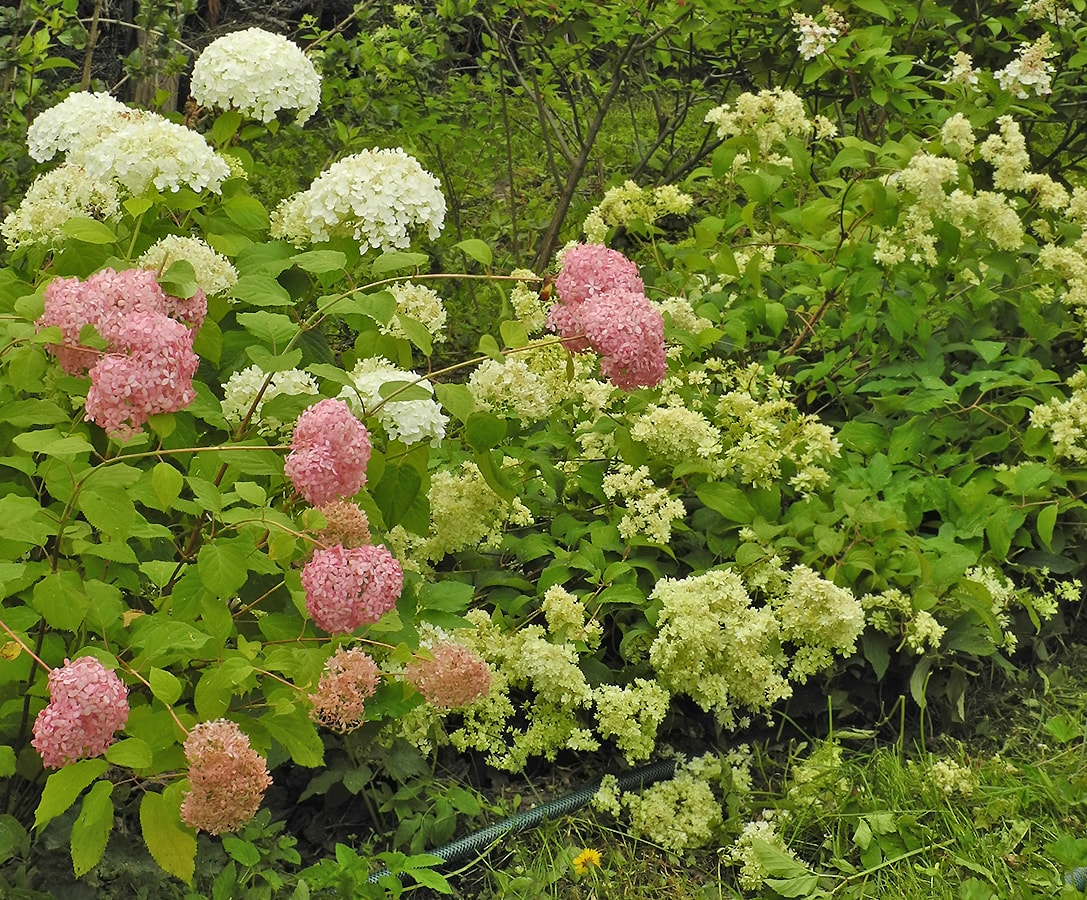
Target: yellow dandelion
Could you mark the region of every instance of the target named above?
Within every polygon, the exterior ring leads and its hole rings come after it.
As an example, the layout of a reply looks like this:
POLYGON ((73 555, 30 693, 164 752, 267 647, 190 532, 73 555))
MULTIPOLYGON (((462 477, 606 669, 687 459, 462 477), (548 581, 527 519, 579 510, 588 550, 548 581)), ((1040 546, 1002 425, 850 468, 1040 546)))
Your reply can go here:
POLYGON ((584 874, 587 869, 595 867, 599 868, 601 864, 601 855, 599 851, 589 848, 584 848, 572 861, 573 868, 578 875, 584 874))

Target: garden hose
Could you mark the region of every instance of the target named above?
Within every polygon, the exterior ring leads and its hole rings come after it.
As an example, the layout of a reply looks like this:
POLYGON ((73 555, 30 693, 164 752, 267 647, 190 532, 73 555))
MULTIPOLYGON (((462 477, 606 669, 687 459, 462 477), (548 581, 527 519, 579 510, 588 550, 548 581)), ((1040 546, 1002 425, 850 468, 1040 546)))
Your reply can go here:
POLYGON ((1080 866, 1064 874, 1064 884, 1074 887, 1081 892, 1087 891, 1087 866, 1080 866))
MULTIPOLYGON (((426 852, 448 863, 483 849, 504 835, 519 832, 534 827, 544 821, 572 813, 588 804, 599 789, 602 778, 588 785, 544 804, 518 813, 466 836, 426 852)), ((676 760, 660 760, 617 777, 619 791, 630 791, 672 777, 676 767, 676 760)), ((391 873, 386 868, 370 875, 368 881, 373 884, 391 873)))

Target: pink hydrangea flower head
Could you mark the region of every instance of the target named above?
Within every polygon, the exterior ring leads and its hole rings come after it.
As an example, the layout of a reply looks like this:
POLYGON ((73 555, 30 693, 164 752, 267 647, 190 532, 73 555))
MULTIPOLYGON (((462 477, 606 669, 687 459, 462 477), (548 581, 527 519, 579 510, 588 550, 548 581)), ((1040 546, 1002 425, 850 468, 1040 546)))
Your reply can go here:
POLYGON ((50 698, 48 705, 39 714, 34 724, 32 745, 41 754, 45 767, 59 768, 78 759, 102 755, 113 742, 115 733, 126 725, 129 713, 126 688, 115 673, 107 669, 94 657, 81 657, 51 671, 48 679, 50 698))
POLYGON ((577 244, 566 251, 562 258, 562 268, 555 281, 555 288, 561 303, 568 305, 581 303, 593 296, 613 290, 623 290, 644 294, 644 285, 636 265, 621 253, 600 244, 577 244))
POLYGON ((285 473, 305 500, 318 507, 337 499, 351 496, 358 492, 366 481, 366 466, 372 453, 368 430, 351 412, 347 403, 341 400, 325 399, 308 408, 299 416, 292 435, 291 450, 285 462, 285 473))
POLYGON ((375 623, 394 606, 402 591, 403 573, 399 563, 386 548, 371 546, 352 548, 336 545, 326 550, 317 550, 302 571, 301 580, 306 596, 307 610, 318 626, 331 634, 344 634, 352 632, 362 625, 375 623))
POLYGON ((591 347, 588 341, 584 336, 584 329, 580 317, 581 304, 573 304, 555 303, 548 311, 546 319, 547 327, 566 340, 564 345, 570 353, 581 353, 589 351, 591 347))
POLYGON ((107 268, 81 282, 77 279, 55 279, 45 290, 45 309, 38 321, 38 327, 59 326, 64 337, 63 345, 48 345, 64 370, 73 373, 89 372, 92 382, 88 396, 85 418, 102 426, 113 438, 126 439, 141 428, 149 415, 181 409, 196 397, 190 382, 199 363, 193 349, 193 334, 173 314, 198 327, 206 314, 206 300, 201 291, 188 301, 166 296, 151 270, 133 269, 118 272, 107 268), (90 324, 109 345, 105 351, 83 347, 79 340, 83 328, 90 324))
POLYGON ((491 686, 491 671, 485 662, 473 651, 467 647, 453 642, 441 642, 430 648, 432 659, 417 659, 405 669, 404 678, 411 684, 434 706, 448 709, 461 708, 488 694, 491 686))
POLYGON ((191 382, 200 362, 193 350, 193 333, 178 321, 156 313, 134 312, 113 329, 115 350, 99 358, 90 371, 91 383, 85 406, 85 418, 98 424, 112 437, 126 439, 139 431, 150 415, 175 411, 188 405, 196 396, 191 382))
POLYGON ((362 547, 371 543, 371 535, 368 518, 363 510, 356 504, 346 500, 335 500, 321 506, 320 510, 327 523, 319 533, 320 540, 326 544, 340 544, 346 547, 362 547))
POLYGON ((601 373, 621 389, 629 391, 639 387, 654 387, 662 382, 667 371, 662 314, 641 294, 624 291, 613 291, 596 296, 578 308, 585 336, 592 348, 601 355, 601 373))
POLYGON ((340 648, 326 663, 316 692, 308 696, 312 703, 311 716, 314 720, 335 731, 348 732, 361 726, 364 722, 365 700, 375 693, 379 680, 379 668, 373 659, 358 648, 340 648))
POLYGON ((215 834, 238 830, 254 816, 271 781, 265 760, 251 748, 249 740, 236 724, 224 719, 197 724, 185 739, 184 752, 190 766, 189 773, 190 790, 183 800, 180 811, 182 821, 191 828, 215 834))

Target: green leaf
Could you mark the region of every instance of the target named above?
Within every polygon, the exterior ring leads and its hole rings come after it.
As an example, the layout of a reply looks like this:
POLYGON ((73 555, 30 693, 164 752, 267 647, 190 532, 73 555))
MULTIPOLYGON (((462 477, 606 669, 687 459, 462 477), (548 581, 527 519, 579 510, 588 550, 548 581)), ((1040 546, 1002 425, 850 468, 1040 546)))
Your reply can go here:
POLYGON ((240 277, 231 289, 229 296, 253 306, 292 306, 294 302, 287 290, 273 277, 254 274, 248 274, 240 277))
POLYGON ((127 213, 134 219, 151 209, 154 204, 152 200, 148 197, 133 197, 123 202, 122 205, 127 213))
POLYGON ((14 750, 11 746, 5 745, 0 745, 0 778, 7 778, 15 774, 16 768, 16 758, 14 750))
POLYGON ((82 453, 92 452, 94 448, 84 437, 77 435, 63 436, 55 429, 26 432, 15 436, 12 440, 19 447, 27 452, 59 457, 70 458, 82 453))
POLYGON ((307 712, 297 706, 289 715, 266 715, 260 718, 260 723, 274 739, 278 741, 287 749, 296 764, 309 768, 315 768, 324 764, 324 744, 307 712))
POLYGON ((140 807, 140 821, 144 840, 153 859, 163 870, 191 885, 195 869, 196 839, 192 832, 180 823, 179 813, 180 803, 174 801, 174 797, 163 794, 148 792, 143 795, 140 807))
POLYGON ((113 230, 102 222, 88 217, 75 217, 65 221, 61 228, 61 232, 66 236, 89 244, 111 244, 117 242, 117 237, 113 230))
POLYGON ((452 894, 453 890, 445 877, 439 873, 431 869, 415 868, 407 868, 403 871, 414 879, 418 884, 436 891, 442 894, 452 894))
POLYGON ((699 486, 695 490, 696 495, 706 506, 722 515, 726 520, 742 524, 748 524, 755 520, 755 510, 742 490, 725 482, 708 482, 699 486))
POLYGON ((250 547, 247 541, 218 539, 204 545, 197 556, 197 568, 204 586, 216 596, 221 598, 232 597, 248 578, 247 558, 250 547))
POLYGON ((148 678, 153 696, 160 700, 167 706, 171 706, 181 697, 182 687, 180 680, 171 673, 160 668, 151 667, 148 678))
POLYGON ((347 260, 346 254, 340 251, 330 250, 315 250, 294 255, 289 258, 292 263, 305 271, 315 274, 322 274, 330 272, 343 270, 346 266, 347 260))
POLYGON ((378 392, 380 397, 391 402, 402 402, 433 399, 431 392, 421 385, 406 381, 389 381, 381 385, 378 392))
POLYGON ((232 834, 225 834, 221 837, 223 848, 232 859, 245 866, 254 866, 260 862, 260 853, 255 845, 232 834))
POLYGON ((107 781, 98 781, 83 800, 80 813, 72 827, 70 840, 71 854, 75 875, 78 879, 91 870, 102 859, 113 825, 115 812, 112 798, 113 784, 107 781))
POLYGON ((151 478, 152 488, 162 510, 166 510, 170 508, 179 496, 184 484, 184 477, 174 466, 166 462, 160 462, 153 468, 151 478))
POLYGON ((125 490, 106 486, 97 486, 79 493, 78 505, 87 520, 97 531, 116 537, 124 538, 129 535, 137 517, 135 506, 125 490))
POLYGON ((854 0, 854 5, 861 9, 879 16, 888 21, 892 21, 893 16, 886 4, 880 0, 854 0))
POLYGON ((419 269, 427 265, 429 258, 426 254, 393 250, 385 252, 375 259, 371 267, 371 274, 376 277, 391 272, 407 269, 419 269))
POLYGON ((85 592, 82 579, 77 571, 63 570, 50 573, 34 585, 32 596, 32 605, 36 611, 40 613, 50 627, 64 631, 73 632, 77 631, 84 620, 90 601, 85 592))
POLYGON ((51 820, 69 809, 86 787, 106 772, 109 765, 104 759, 88 759, 75 762, 62 768, 48 777, 36 811, 34 827, 39 830, 51 820))
POLYGON ((251 196, 243 194, 236 194, 223 201, 223 208, 228 218, 243 229, 251 231, 265 231, 269 226, 269 214, 259 200, 251 196))
POLYGON ((810 870, 798 860, 780 848, 764 840, 756 838, 752 840, 751 847, 760 864, 769 876, 774 878, 789 879, 811 875, 810 870))
POLYGON ((246 354, 264 373, 272 373, 286 371, 296 367, 301 360, 303 355, 301 349, 295 349, 283 354, 275 355, 269 352, 264 346, 254 345, 246 348, 246 354))
POLYGON ((499 362, 504 361, 504 357, 496 339, 489 334, 485 334, 480 337, 478 346, 480 352, 499 362))
POLYGON ((521 322, 514 320, 507 320, 500 323, 500 333, 505 344, 508 348, 517 349, 527 346, 529 342, 529 337, 526 326, 521 322))
POLYGON ((143 740, 139 738, 128 738, 113 744, 107 749, 105 757, 111 764, 134 769, 145 769, 153 764, 153 754, 149 745, 143 740))
POLYGON ((408 339, 413 344, 426 356, 431 356, 433 348, 433 336, 426 326, 417 320, 403 314, 397 316, 397 323, 408 339))
POLYGON ((493 256, 490 247, 482 240, 475 238, 470 238, 461 241, 453 245, 455 249, 459 249, 472 259, 478 262, 486 268, 490 268, 493 261, 493 256))
POLYGON ((785 306, 778 302, 767 302, 765 308, 765 320, 768 327, 774 336, 779 336, 788 320, 788 312, 785 306))
POLYGON ((235 110, 226 110, 217 117, 210 130, 209 135, 212 143, 219 147, 224 147, 234 136, 243 121, 242 114, 235 110))
POLYGON ((1058 504, 1054 503, 1041 508, 1036 517, 1036 526, 1039 537, 1046 548, 1052 550, 1052 542, 1054 529, 1058 512, 1058 504))
POLYGON ((299 330, 299 326, 287 316, 262 310, 254 312, 237 314, 236 319, 247 332, 270 346, 272 350, 277 352, 284 347, 295 337, 299 330))
POLYGON ((481 412, 472 414, 467 420, 465 432, 467 441, 473 448, 481 453, 497 446, 506 438, 507 426, 505 421, 489 413, 481 412))
POLYGON ((472 415, 475 407, 474 399, 469 388, 465 384, 435 382, 433 385, 435 394, 441 404, 454 418, 463 423, 472 415))

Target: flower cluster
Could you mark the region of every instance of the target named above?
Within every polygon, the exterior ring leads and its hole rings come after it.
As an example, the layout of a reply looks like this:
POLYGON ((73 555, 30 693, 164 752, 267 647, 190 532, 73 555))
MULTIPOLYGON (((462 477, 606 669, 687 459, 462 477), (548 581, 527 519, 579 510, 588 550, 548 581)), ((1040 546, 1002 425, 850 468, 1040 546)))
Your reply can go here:
POLYGON ((343 400, 325 399, 306 409, 298 418, 292 435, 291 450, 285 461, 285 473, 301 496, 316 507, 333 500, 355 495, 366 481, 366 467, 371 455, 371 446, 368 432, 343 400))
POLYGON ((601 373, 623 390, 655 386, 662 381, 666 372, 663 319, 660 313, 645 297, 644 286, 635 265, 621 254, 600 245, 578 244, 566 249, 561 258, 562 269, 555 282, 560 302, 551 307, 547 320, 549 327, 564 337, 571 352, 583 352, 591 348, 601 356, 601 373))
POLYGON ((82 758, 101 756, 113 742, 115 733, 126 725, 129 713, 126 688, 115 673, 107 669, 94 657, 81 657, 51 671, 48 678, 50 701, 35 719, 31 744, 41 754, 45 767, 58 768, 82 758))
POLYGON ((679 764, 672 779, 660 782, 640 792, 623 793, 620 800, 629 813, 634 832, 675 853, 707 845, 715 838, 722 825, 722 804, 714 787, 719 787, 724 773, 720 759, 714 753, 679 764))
POLYGON ((138 431, 150 415, 175 411, 188 405, 196 397, 191 382, 199 363, 193 349, 193 333, 181 320, 198 327, 206 313, 206 299, 201 291, 188 300, 166 296, 150 271, 138 269, 117 272, 107 268, 81 282, 76 278, 57 278, 45 290, 45 310, 37 323, 39 328, 58 326, 63 334, 63 345, 46 345, 69 374, 88 371, 92 382, 86 401, 86 420, 94 421, 118 439, 127 439, 138 431), (86 346, 79 341, 84 328, 89 325, 108 343, 104 352, 86 346))
POLYGON ((686 510, 681 500, 670 496, 667 490, 656 486, 646 466, 635 468, 621 462, 615 470, 604 476, 602 487, 605 496, 613 500, 619 498, 626 504, 623 516, 618 525, 619 534, 628 541, 639 535, 654 543, 665 545, 669 543, 673 522, 685 518, 686 510))
POLYGON ((195 279, 201 290, 209 297, 225 293, 237 282, 238 272, 226 257, 215 251, 203 239, 170 234, 162 238, 149 248, 136 262, 139 267, 163 273, 175 262, 182 260, 191 264, 195 273, 195 279))
POLYGON ((1052 399, 1046 403, 1035 406, 1031 414, 1031 425, 1047 429, 1057 455, 1082 464, 1087 463, 1087 371, 1076 371, 1066 382, 1071 389, 1071 395, 1065 400, 1052 399))
POLYGON ((403 248, 410 244, 410 229, 424 225, 431 240, 438 236, 443 226, 446 205, 437 179, 400 148, 366 151, 340 160, 316 178, 309 188, 284 200, 272 214, 272 237, 286 239, 300 246, 307 243, 327 241, 335 237, 350 237, 376 249, 403 248))
POLYGON ((1044 34, 1037 41, 1019 47, 1017 58, 994 74, 1001 88, 1013 94, 1020 99, 1028 99, 1032 91, 1039 95, 1052 93, 1052 76, 1054 72, 1054 66, 1049 60, 1056 52, 1049 34, 1044 34))
POLYGON ((655 681, 637 677, 632 684, 624 687, 606 684, 598 686, 593 692, 593 696, 599 732, 603 737, 613 739, 617 748, 630 764, 649 758, 656 747, 657 730, 667 714, 672 696, 655 681))
POLYGON ((946 72, 943 80, 945 84, 957 84, 969 89, 978 86, 979 77, 973 67, 973 61, 971 55, 961 50, 952 55, 950 69, 946 72))
POLYGON ((366 624, 373 624, 394 607, 403 587, 403 573, 400 564, 384 546, 373 545, 351 548, 335 545, 330 548, 317 550, 301 572, 301 582, 305 593, 307 610, 317 625, 330 634, 347 634, 366 624))
POLYGON ((717 125, 717 136, 724 139, 739 135, 754 135, 757 140, 759 159, 777 164, 792 165, 790 159, 774 154, 773 147, 783 144, 789 135, 808 136, 816 126, 807 116, 801 99, 789 89, 776 88, 754 94, 747 92, 740 94, 733 104, 725 104, 706 113, 705 122, 717 125))
POLYGON ((692 197, 671 185, 665 185, 652 188, 641 188, 633 181, 627 181, 621 186, 612 188, 605 192, 604 198, 586 217, 583 228, 587 241, 591 244, 604 244, 609 228, 635 224, 650 225, 666 215, 685 215, 695 203, 692 197))
POLYGON ((546 310, 542 301, 538 285, 539 279, 531 270, 515 269, 509 274, 513 277, 526 280, 516 282, 510 294, 510 304, 517 320, 523 324, 530 335, 541 332, 546 324, 546 310), (533 282, 536 286, 531 288, 527 282, 533 282))
POLYGON ((195 100, 202 105, 235 109, 248 116, 270 123, 280 109, 297 109, 297 124, 303 124, 317 109, 320 99, 320 77, 314 66, 297 45, 281 36, 254 27, 224 35, 212 42, 194 63, 190 89, 195 100))
POLYGON ((390 438, 410 445, 424 441, 435 443, 444 439, 448 418, 433 398, 402 399, 396 396, 382 398, 381 389, 384 385, 396 383, 412 385, 433 394, 433 388, 428 380, 420 380, 413 373, 397 368, 380 356, 360 360, 349 374, 353 384, 341 391, 339 398, 344 401, 361 417, 374 415, 390 438))
POLYGON ((487 664, 476 652, 461 644, 450 641, 440 641, 425 649, 430 657, 419 657, 406 667, 403 678, 419 691, 430 704, 445 709, 457 709, 466 707, 490 692, 492 674, 487 664))
POLYGON ((231 426, 240 426, 252 409, 250 424, 255 424, 262 435, 273 436, 292 429, 294 423, 263 415, 263 406, 278 396, 318 395, 318 385, 312 376, 296 368, 273 373, 267 387, 261 395, 261 388, 269 377, 257 366, 250 366, 240 371, 232 374, 223 387, 224 396, 221 405, 224 418, 231 426))
POLYGON ((474 462, 463 462, 458 471, 440 470, 433 474, 428 496, 431 512, 431 529, 422 549, 425 556, 435 561, 450 553, 482 545, 492 548, 500 543, 506 525, 529 525, 534 518, 518 497, 508 502, 493 491, 474 462))
POLYGON ((914 610, 910 598, 897 588, 890 588, 881 592, 866 594, 860 598, 867 622, 874 628, 897 639, 904 637, 906 646, 914 653, 921 654, 930 649, 938 651, 946 630, 928 610, 914 610))
POLYGON ((396 302, 396 312, 387 324, 378 325, 381 332, 395 337, 404 338, 408 337, 400 321, 401 317, 411 319, 422 324, 437 343, 446 340, 445 329, 447 315, 441 299, 437 293, 427 286, 408 281, 390 285, 387 289, 396 302))
POLYGON ((846 31, 848 26, 841 14, 829 6, 824 5, 820 14, 826 24, 821 24, 811 17, 799 12, 793 13, 792 22, 799 36, 798 51, 805 60, 810 60, 824 53, 846 31))
POLYGON ((60 166, 39 176, 33 181, 19 205, 0 224, 0 234, 11 250, 30 245, 55 246, 64 240, 63 226, 72 218, 83 217, 106 221, 120 215, 119 194, 113 181, 91 178, 81 166, 65 162, 60 166))
POLYGON ((82 167, 89 178, 102 182, 111 181, 137 196, 152 187, 175 192, 184 186, 198 192, 204 190, 218 192, 231 173, 230 165, 210 147, 201 135, 154 113, 130 109, 106 93, 74 93, 37 117, 28 130, 27 142, 31 156, 38 161, 50 160, 57 152, 65 152, 68 163, 82 167))
POLYGON ((591 647, 597 646, 602 636, 602 627, 596 619, 586 622, 586 610, 582 601, 559 585, 552 585, 545 591, 541 605, 547 625, 547 629, 554 639, 560 642, 573 641, 580 641, 591 647))
POLYGON ((194 829, 216 834, 238 830, 254 816, 271 781, 265 760, 252 749, 248 738, 233 721, 219 720, 201 723, 193 728, 184 742, 184 752, 189 765, 189 791, 182 802, 180 812, 182 822, 194 829))
POLYGON ((368 518, 360 506, 345 500, 333 500, 321 506, 320 510, 327 524, 318 533, 320 541, 327 546, 338 544, 346 548, 362 547, 371 543, 371 535, 368 518))
POLYGON ((326 662, 316 692, 309 695, 312 706, 310 715, 314 720, 335 731, 348 732, 360 727, 365 720, 365 702, 378 688, 380 671, 373 659, 358 648, 340 648, 326 662))
MULTIPOLYGON (((560 347, 552 342, 542 344, 515 355, 508 355, 503 360, 487 359, 482 361, 469 377, 468 386, 478 409, 493 411, 516 416, 526 423, 538 422, 551 417, 572 392, 572 384, 567 372, 571 359, 560 347)), ((573 358, 575 380, 588 369, 588 362, 578 363, 578 358, 573 358)))
POLYGON ((797 855, 786 844, 779 832, 777 824, 779 815, 772 811, 764 814, 763 818, 749 822, 744 826, 740 835, 728 850, 724 860, 740 868, 738 881, 741 888, 750 891, 761 891, 770 875, 755 849, 757 842, 766 843, 795 860, 797 855))
POLYGON ((720 431, 704 415, 677 402, 671 402, 664 406, 653 405, 635 419, 631 429, 631 436, 645 445, 655 457, 672 464, 696 462, 716 459, 722 450, 720 431))

